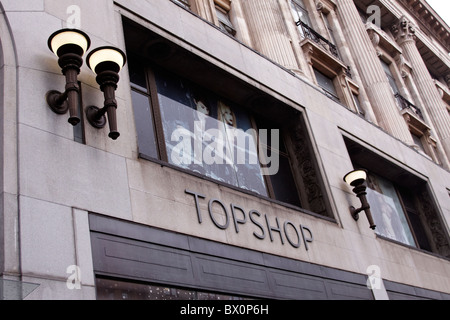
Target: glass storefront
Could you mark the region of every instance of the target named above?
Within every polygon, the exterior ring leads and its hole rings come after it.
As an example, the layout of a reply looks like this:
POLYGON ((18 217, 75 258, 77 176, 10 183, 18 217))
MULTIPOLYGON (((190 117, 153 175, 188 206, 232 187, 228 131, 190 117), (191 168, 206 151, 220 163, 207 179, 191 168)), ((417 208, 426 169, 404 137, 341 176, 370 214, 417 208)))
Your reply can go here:
POLYGON ((103 278, 96 278, 97 298, 99 300, 168 300, 248 300, 250 299, 240 297, 217 293, 199 291, 191 289, 185 289, 146 283, 132 282, 124 280, 103 278))

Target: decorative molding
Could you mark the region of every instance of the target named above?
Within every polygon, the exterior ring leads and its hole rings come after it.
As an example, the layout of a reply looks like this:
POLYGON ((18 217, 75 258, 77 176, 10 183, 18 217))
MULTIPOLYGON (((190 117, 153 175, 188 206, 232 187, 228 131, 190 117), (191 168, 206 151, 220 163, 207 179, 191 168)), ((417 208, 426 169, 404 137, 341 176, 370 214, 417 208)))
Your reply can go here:
POLYGON ((391 56, 395 56, 402 53, 402 50, 396 42, 386 32, 379 28, 373 23, 366 23, 366 30, 371 40, 373 45, 377 52, 378 56, 382 55, 380 48, 388 52, 391 56))
POLYGON ((298 169, 304 188, 301 192, 305 192, 305 197, 302 199, 306 199, 308 203, 307 208, 311 211, 328 217, 327 208, 321 186, 320 186, 313 158, 307 142, 308 140, 305 132, 301 125, 296 125, 294 129, 294 135, 293 139, 294 143, 295 155, 298 165, 298 169))
POLYGON ((403 42, 408 41, 416 41, 416 27, 412 24, 413 23, 404 16, 402 16, 397 23, 392 26, 391 29, 396 41, 401 45, 403 42))
POLYGON ((227 12, 229 12, 231 9, 231 0, 214 0, 214 3, 227 12))
POLYGON ((450 31, 449 27, 433 9, 426 1, 422 0, 399 0, 409 11, 417 20, 423 26, 422 31, 427 34, 431 34, 447 49, 445 50, 450 50, 450 31))

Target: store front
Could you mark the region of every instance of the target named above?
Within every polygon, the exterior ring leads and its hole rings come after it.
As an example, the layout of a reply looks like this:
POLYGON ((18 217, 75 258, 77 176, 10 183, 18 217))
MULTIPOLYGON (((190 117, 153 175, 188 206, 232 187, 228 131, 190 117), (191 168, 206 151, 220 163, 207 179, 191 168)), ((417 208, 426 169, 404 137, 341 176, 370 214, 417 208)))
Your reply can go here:
MULTIPOLYGON (((94 271, 96 278, 97 299, 116 300, 249 300, 258 299, 303 300, 358 299, 371 300, 375 297, 367 285, 368 276, 246 249, 124 221, 113 219, 92 213, 89 217, 93 253, 94 271)), ((440 293, 395 283, 388 281, 383 282, 390 299, 444 299, 444 295, 440 293)))
POLYGON ((259 299, 263 298, 278 299, 373 299, 372 293, 366 286, 367 276, 334 269, 214 242, 150 227, 112 219, 94 214, 90 215, 91 237, 98 299, 127 298, 148 299, 158 298, 175 299, 214 299, 219 297, 259 299))

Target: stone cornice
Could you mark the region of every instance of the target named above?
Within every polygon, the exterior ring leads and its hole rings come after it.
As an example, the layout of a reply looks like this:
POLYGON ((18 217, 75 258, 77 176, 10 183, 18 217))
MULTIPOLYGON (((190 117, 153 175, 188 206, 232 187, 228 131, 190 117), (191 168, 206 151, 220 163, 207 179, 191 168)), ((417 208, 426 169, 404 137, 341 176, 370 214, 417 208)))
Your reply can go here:
POLYGON ((428 3, 424 0, 399 0, 400 3, 404 5, 413 16, 420 22, 422 26, 442 44, 447 51, 450 51, 450 28, 444 21, 428 3))

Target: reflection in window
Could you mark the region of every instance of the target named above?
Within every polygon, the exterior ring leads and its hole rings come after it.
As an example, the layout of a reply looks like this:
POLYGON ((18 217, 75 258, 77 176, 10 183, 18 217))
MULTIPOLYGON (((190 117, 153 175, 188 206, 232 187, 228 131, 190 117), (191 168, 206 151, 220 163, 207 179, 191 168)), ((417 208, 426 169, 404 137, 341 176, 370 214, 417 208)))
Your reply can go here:
POLYGON ((377 234, 395 241, 440 255, 450 259, 450 246, 447 228, 433 199, 432 192, 428 183, 415 175, 399 167, 380 155, 365 148, 350 139, 345 138, 346 145, 355 168, 364 168, 370 170, 367 182, 367 195, 377 227, 377 234))
POLYGON ((253 130, 249 116, 246 112, 229 102, 219 98, 181 79, 159 71, 155 75, 164 133, 169 164, 170 163, 225 183, 230 184, 266 196, 268 195, 259 163, 254 130, 253 130))
POLYGON ((154 69, 148 77, 151 82, 149 89, 143 89, 146 85, 145 68, 130 61, 130 77, 132 84, 132 96, 140 157, 144 158, 162 160, 185 170, 270 198, 301 207, 299 190, 294 178, 289 155, 279 128, 270 121, 262 120, 234 103, 215 94, 185 79, 158 68, 154 69))
POLYGON ((333 81, 333 79, 324 74, 318 70, 314 68, 314 71, 317 82, 319 85, 329 97, 337 101, 339 101, 338 95, 335 87, 333 81))
POLYGON ((408 221, 405 214, 405 211, 396 189, 392 183, 385 179, 371 173, 368 180, 368 199, 371 206, 375 222, 377 226, 376 232, 380 235, 393 240, 412 246, 416 246, 408 221))
POLYGON ((206 292, 190 289, 184 289, 166 286, 141 283, 127 281, 102 278, 96 278, 97 300, 138 300, 142 301, 147 300, 160 300, 164 301, 169 300, 250 300, 245 298, 218 293, 206 292))
MULTIPOLYGON (((295 22, 298 23, 299 21, 311 27, 311 23, 309 17, 307 9, 306 11, 306 6, 304 5, 303 0, 291 0, 291 11, 295 22)), ((298 24, 298 29, 301 35, 304 36, 304 32, 303 28, 301 24, 298 24)))

